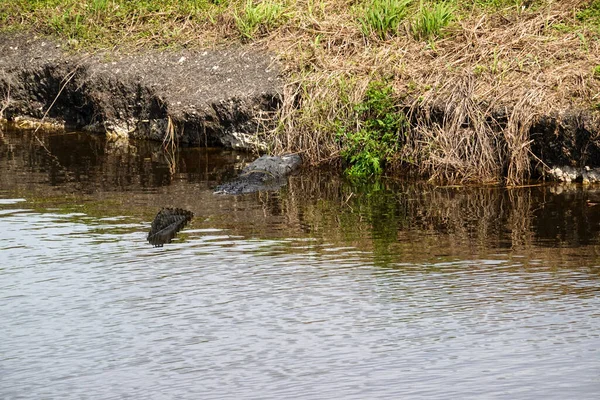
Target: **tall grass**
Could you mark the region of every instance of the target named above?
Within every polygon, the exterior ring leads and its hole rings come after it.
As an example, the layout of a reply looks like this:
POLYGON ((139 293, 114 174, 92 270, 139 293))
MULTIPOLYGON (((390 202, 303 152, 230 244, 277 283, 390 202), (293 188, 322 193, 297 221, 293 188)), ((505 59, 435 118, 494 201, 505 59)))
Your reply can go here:
POLYGON ((421 0, 420 5, 412 25, 413 34, 414 34, 416 38, 429 39, 440 36, 442 34, 442 30, 452 22, 454 17, 455 6, 448 2, 435 3, 431 5, 425 3, 421 0))
MULTIPOLYGON (((566 110, 595 110, 600 116, 600 80, 596 71, 600 49, 600 0, 419 0, 300 0, 295 2, 281 0, 0 0, 0 30, 28 29, 39 35, 50 35, 89 48, 186 46, 196 48, 252 42, 253 49, 273 51, 283 67, 281 73, 286 80, 277 128, 267 134, 272 152, 301 152, 308 163, 319 164, 351 159, 364 150, 373 157, 354 160, 386 168, 400 162, 421 174, 445 181, 498 181, 509 175, 507 181, 515 183, 527 178, 531 159, 529 129, 538 115, 560 118, 566 110), (375 148, 380 140, 364 113, 355 107, 365 101, 369 82, 380 79, 393 87, 394 111, 404 110, 410 123, 399 137, 406 142, 390 157, 375 148)), ((595 124, 584 128, 596 132, 595 124)))
POLYGON ((367 36, 374 34, 382 40, 397 34, 401 23, 407 17, 412 0, 371 0, 360 9, 361 16, 358 18, 363 34, 367 36))

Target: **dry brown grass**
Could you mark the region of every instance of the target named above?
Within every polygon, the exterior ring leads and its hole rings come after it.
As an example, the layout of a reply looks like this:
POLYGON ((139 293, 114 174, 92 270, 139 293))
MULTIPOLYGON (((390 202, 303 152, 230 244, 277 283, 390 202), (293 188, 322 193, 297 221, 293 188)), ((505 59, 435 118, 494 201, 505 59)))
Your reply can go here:
POLYGON ((412 160, 421 173, 439 180, 497 182, 505 176, 508 184, 517 184, 528 177, 530 164, 529 129, 541 115, 558 117, 574 109, 590 111, 599 100, 600 81, 593 78, 592 69, 600 63, 600 41, 595 33, 584 28, 566 32, 552 28, 556 24, 577 25, 574 12, 590 2, 574 1, 548 1, 546 5, 534 11, 510 10, 491 14, 476 10, 458 20, 446 37, 430 42, 416 40, 408 33, 385 41, 364 37, 355 23, 350 8, 338 1, 322 2, 325 11, 322 18, 297 21, 257 42, 280 54, 290 78, 281 112, 281 126, 275 141, 275 151, 303 151, 307 159, 316 164, 336 158, 340 148, 334 130, 336 120, 354 117, 350 107, 360 101, 370 79, 386 79, 392 83, 404 108, 410 111, 412 127, 402 160, 412 160))
MULTIPOLYGON (((457 0, 456 19, 441 38, 418 40, 411 34, 410 15, 398 35, 386 40, 364 36, 357 21, 358 11, 363 2, 352 0, 304 0, 285 3, 285 17, 276 27, 260 30, 252 41, 241 39, 234 18, 242 13, 245 1, 235 0, 224 6, 209 5, 204 11, 185 14, 172 4, 169 12, 130 13, 126 19, 106 17, 86 20, 92 40, 104 40, 99 33, 108 33, 104 45, 167 46, 209 46, 241 40, 250 46, 270 50, 279 55, 288 83, 285 88, 278 126, 269 136, 273 152, 301 152, 311 164, 320 164, 338 159, 343 145, 336 133, 341 120, 345 126, 360 126, 353 106, 361 101, 371 80, 385 80, 394 87, 398 102, 410 116, 411 126, 404 148, 393 169, 409 167, 436 180, 519 183, 528 178, 530 165, 529 129, 540 116, 560 117, 572 110, 600 113, 600 79, 594 78, 592 70, 600 64, 600 32, 582 26, 575 13, 590 4, 590 0, 535 0, 535 7, 522 9, 514 5, 500 10, 475 6, 473 2, 457 0)), ((42 23, 49 9, 20 15, 24 25, 42 23)), ((70 0, 72 8, 56 13, 57 17, 82 11, 86 6, 70 0)), ((72 26, 64 23, 62 35, 70 35, 72 26)))

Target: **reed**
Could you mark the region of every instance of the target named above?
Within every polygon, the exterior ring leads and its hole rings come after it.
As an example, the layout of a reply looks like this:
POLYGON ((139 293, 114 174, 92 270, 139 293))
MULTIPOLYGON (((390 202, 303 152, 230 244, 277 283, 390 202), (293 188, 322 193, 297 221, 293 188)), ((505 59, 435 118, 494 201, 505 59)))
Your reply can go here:
POLYGON ((163 153, 168 164, 171 177, 175 174, 177 170, 177 157, 178 143, 176 127, 175 123, 172 121, 171 117, 168 117, 167 124, 167 128, 165 134, 162 145, 163 149, 163 153))

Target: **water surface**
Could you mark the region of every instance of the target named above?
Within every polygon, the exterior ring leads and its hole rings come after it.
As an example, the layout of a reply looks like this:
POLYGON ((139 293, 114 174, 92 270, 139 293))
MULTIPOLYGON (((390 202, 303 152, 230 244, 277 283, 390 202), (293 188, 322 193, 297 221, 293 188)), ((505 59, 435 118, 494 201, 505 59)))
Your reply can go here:
POLYGON ((0 134, 0 367, 0 399, 263 399, 516 398, 595 399, 600 391, 600 204, 600 192, 594 188, 539 186, 511 189, 464 187, 434 187, 423 183, 386 181, 360 186, 326 173, 295 175, 283 191, 234 197, 212 195, 212 187, 234 176, 252 156, 228 151, 186 148, 170 158, 157 143, 116 143, 82 133, 46 134, 3 130, 0 134), (182 207, 196 216, 172 243, 156 249, 145 240, 152 218, 161 207, 182 207))

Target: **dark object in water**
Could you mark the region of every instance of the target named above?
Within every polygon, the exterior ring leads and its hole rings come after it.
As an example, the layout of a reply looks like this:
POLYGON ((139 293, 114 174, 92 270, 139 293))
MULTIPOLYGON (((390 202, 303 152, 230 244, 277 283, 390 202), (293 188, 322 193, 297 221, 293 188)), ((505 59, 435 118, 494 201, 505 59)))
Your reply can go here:
POLYGON ((295 154, 280 156, 263 156, 257 159, 246 167, 238 177, 217 187, 214 193, 236 195, 250 193, 259 191, 278 190, 287 183, 287 176, 299 168, 302 162, 301 156, 295 154))
POLYGON ((151 225, 151 229, 147 238, 148 242, 156 247, 161 247, 166 243, 170 243, 171 241, 176 235, 193 217, 193 213, 189 211, 178 208, 163 208, 158 212, 151 225))

